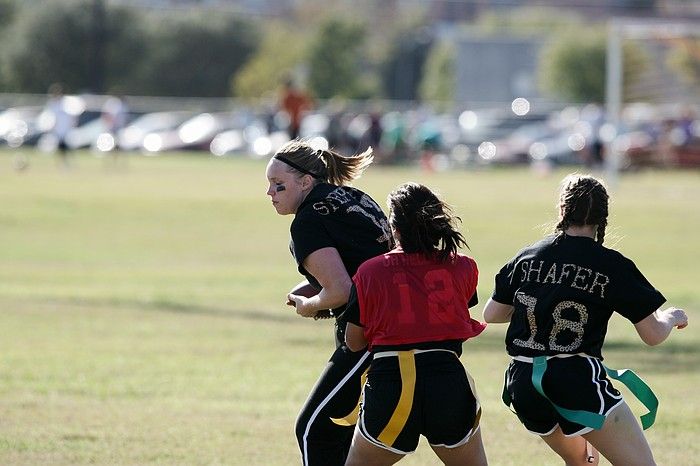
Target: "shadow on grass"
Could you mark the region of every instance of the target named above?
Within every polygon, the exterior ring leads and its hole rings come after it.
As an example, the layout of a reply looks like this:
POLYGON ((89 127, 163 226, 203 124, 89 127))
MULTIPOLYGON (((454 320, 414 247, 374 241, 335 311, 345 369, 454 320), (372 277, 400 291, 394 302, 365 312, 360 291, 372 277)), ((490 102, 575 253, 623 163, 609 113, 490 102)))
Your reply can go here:
POLYGON ((329 331, 327 334, 328 338, 324 338, 325 334, 321 334, 316 338, 284 338, 282 341, 285 346, 304 348, 316 348, 320 345, 327 345, 328 355, 330 356, 335 349, 335 343, 333 338, 333 334, 329 331))
POLYGON ((203 315, 243 319, 252 321, 286 323, 294 323, 302 319, 290 309, 290 313, 284 313, 285 309, 281 310, 279 314, 275 314, 265 311, 246 310, 238 309, 229 309, 211 306, 196 305, 163 300, 159 300, 144 305, 151 310, 155 310, 188 315, 203 315))
MULTIPOLYGON (((671 340, 652 348, 645 345, 640 341, 609 338, 604 344, 603 355, 606 359, 606 363, 618 369, 627 367, 642 372, 647 371, 657 373, 682 373, 695 372, 700 365, 700 346, 693 342, 680 342, 671 340)), ((57 299, 53 297, 45 301, 59 302, 87 307, 107 306, 148 311, 165 312, 187 315, 210 316, 231 319, 244 319, 249 321, 284 324, 306 324, 306 320, 299 317, 290 309, 281 309, 278 314, 273 311, 261 311, 237 309, 193 304, 161 299, 147 301, 115 299, 57 299)), ((504 333, 500 332, 491 332, 487 331, 464 344, 464 354, 505 352, 504 333)), ((319 344, 316 338, 307 340, 301 339, 287 343, 298 346, 309 346, 319 344)))
POLYGON ((147 311, 166 312, 187 315, 192 315, 242 319, 253 321, 285 323, 296 323, 302 320, 292 309, 281 309, 277 315, 271 311, 261 311, 237 309, 194 304, 161 299, 145 301, 139 300, 70 298, 64 299, 51 298, 50 301, 76 305, 83 307, 114 307, 147 311))

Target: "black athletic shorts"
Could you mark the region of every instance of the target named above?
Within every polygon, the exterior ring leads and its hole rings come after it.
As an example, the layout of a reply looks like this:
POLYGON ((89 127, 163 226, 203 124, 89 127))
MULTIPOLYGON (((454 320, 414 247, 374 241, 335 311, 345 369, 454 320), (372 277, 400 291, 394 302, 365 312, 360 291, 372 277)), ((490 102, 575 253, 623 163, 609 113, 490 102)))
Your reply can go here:
MULTIPOLYGON (((623 402, 622 394, 613 387, 600 360, 586 355, 573 355, 569 357, 552 357, 547 359, 547 367, 542 380, 542 389, 549 399, 561 408, 590 411, 607 417, 612 410, 623 402)), ((532 382, 533 363, 515 359, 510 364, 506 372, 505 388, 510 396, 513 408, 521 421, 530 432, 543 436, 549 435, 559 426, 566 437, 584 434, 594 429, 568 421, 557 412, 550 402, 537 392, 532 382)))
POLYGON ((364 387, 359 421, 357 427, 364 438, 375 445, 399 454, 406 454, 415 451, 420 435, 424 435, 431 445, 452 448, 465 444, 478 429, 481 411, 473 381, 455 353, 447 350, 410 350, 406 351, 389 351, 376 353, 369 370, 367 381, 364 387))

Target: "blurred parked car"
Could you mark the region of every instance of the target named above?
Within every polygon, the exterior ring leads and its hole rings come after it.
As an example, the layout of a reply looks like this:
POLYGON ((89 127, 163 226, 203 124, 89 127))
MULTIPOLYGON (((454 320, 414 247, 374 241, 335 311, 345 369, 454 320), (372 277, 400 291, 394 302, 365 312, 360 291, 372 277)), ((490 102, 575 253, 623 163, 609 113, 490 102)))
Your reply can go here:
POLYGON ((123 150, 137 150, 142 148, 146 136, 151 133, 175 128, 194 115, 189 111, 168 111, 166 112, 160 112, 148 113, 137 118, 119 132, 117 136, 117 144, 123 150))
POLYGON ((520 116, 515 115, 511 112, 499 110, 478 110, 474 111, 465 111, 460 114, 458 118, 459 125, 461 130, 460 143, 466 145, 470 150, 477 151, 480 145, 485 142, 492 142, 507 137, 517 129, 526 124, 545 121, 549 116, 545 114, 530 113, 520 116))
MULTIPOLYGON (((93 147, 101 151, 106 148, 104 136, 108 133, 107 124, 100 114, 92 114, 93 118, 85 123, 78 126, 70 131, 66 137, 66 143, 70 149, 75 149, 93 147)), ((111 140, 111 144, 107 150, 115 149, 116 143, 113 135, 108 135, 111 140)), ((133 119, 138 114, 130 113, 127 118, 127 122, 133 119)))
POLYGON ((201 113, 185 121, 175 128, 152 132, 146 135, 143 142, 143 148, 150 153, 174 150, 210 150, 211 144, 218 134, 233 129, 239 130, 245 123, 245 116, 237 112, 218 112, 216 113, 201 113))
POLYGON ((653 125, 647 125, 619 135, 613 143, 613 148, 620 156, 620 168, 625 169, 636 169, 646 167, 700 167, 700 120, 684 121, 677 119, 665 119, 653 125))
POLYGON ((286 130, 275 125, 268 115, 248 115, 245 121, 233 128, 222 132, 215 136, 210 145, 210 152, 217 156, 235 155, 239 154, 254 157, 266 157, 273 153, 290 139, 286 130))
POLYGON ((553 165, 580 165, 584 163, 585 159, 585 153, 583 152, 586 147, 586 139, 584 135, 578 132, 566 130, 547 138, 543 138, 532 143, 528 151, 530 157, 533 162, 544 162, 553 165))
POLYGON ((324 138, 328 129, 330 121, 330 117, 324 113, 316 112, 306 114, 306 115, 302 121, 300 129, 300 137, 305 138, 324 136, 324 138))
POLYGON ((529 163, 531 157, 530 152, 531 146, 538 141, 545 139, 554 137, 559 130, 549 123, 543 122, 528 123, 516 129, 504 138, 493 141, 493 151, 481 151, 481 156, 484 161, 495 164, 522 164, 529 163))
POLYGON ((8 146, 15 148, 24 144, 35 143, 42 131, 37 123, 44 107, 36 106, 11 107, 0 114, 0 142, 8 143, 8 146))

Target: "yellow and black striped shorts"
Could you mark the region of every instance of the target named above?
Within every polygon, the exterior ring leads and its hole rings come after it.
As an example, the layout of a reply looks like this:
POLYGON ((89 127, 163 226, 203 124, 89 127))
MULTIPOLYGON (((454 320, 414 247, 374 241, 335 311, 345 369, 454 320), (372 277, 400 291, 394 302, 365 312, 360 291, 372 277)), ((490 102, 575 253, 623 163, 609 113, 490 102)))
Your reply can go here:
POLYGON ((399 454, 406 454, 415 451, 420 435, 424 435, 431 445, 452 448, 465 444, 478 429, 481 410, 472 379, 455 353, 447 350, 411 350, 407 351, 388 351, 375 353, 364 388, 358 428, 363 437, 373 444, 399 454))

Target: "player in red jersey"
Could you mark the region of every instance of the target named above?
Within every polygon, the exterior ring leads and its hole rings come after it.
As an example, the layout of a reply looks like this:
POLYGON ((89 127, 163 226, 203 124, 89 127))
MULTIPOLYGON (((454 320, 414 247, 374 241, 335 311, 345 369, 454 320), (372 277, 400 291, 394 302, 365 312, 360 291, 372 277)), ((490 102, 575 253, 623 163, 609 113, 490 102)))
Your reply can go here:
POLYGON ((651 411, 641 419, 645 428, 653 423, 658 401, 649 388, 629 370, 619 371, 607 369, 602 363, 602 349, 609 319, 617 312, 633 323, 641 339, 649 345, 659 344, 667 338, 674 327, 683 328, 689 323, 685 312, 673 307, 660 311, 665 298, 642 274, 633 262, 618 252, 603 246, 608 217, 608 194, 602 183, 591 176, 571 175, 563 180, 559 203, 559 221, 553 235, 523 249, 499 271, 495 279, 495 291, 483 310, 486 322, 509 322, 505 345, 512 360, 506 372, 504 401, 515 409, 519 419, 528 431, 538 435, 569 465, 599 464, 598 449, 613 465, 655 466, 651 450, 633 414, 610 379, 615 379, 625 384, 651 411))
POLYGON ((289 121, 287 130, 290 140, 299 138, 301 125, 305 112, 311 109, 313 105, 312 99, 300 89, 296 87, 292 79, 287 79, 284 84, 284 88, 280 100, 280 108, 287 114, 289 121))
POLYGON ((374 354, 364 389, 361 411, 346 466, 394 464, 417 447, 420 435, 424 435, 439 458, 447 465, 483 465, 487 462, 479 428, 480 408, 473 382, 459 359, 464 341, 481 333, 486 326, 470 317, 468 306, 476 304, 477 268, 474 260, 458 252, 459 246, 466 246, 465 239, 455 226, 455 219, 448 206, 426 186, 408 182, 389 194, 390 224, 398 248, 362 263, 354 277, 350 300, 342 319, 347 321, 345 338, 349 348, 356 351, 366 347, 374 354))

